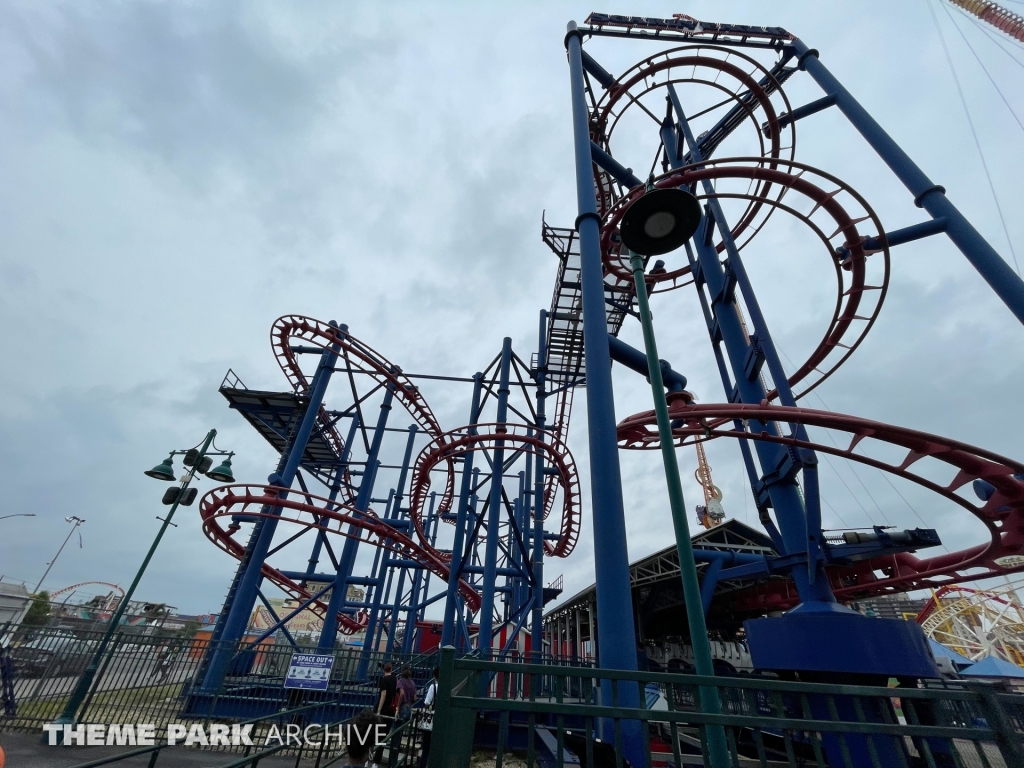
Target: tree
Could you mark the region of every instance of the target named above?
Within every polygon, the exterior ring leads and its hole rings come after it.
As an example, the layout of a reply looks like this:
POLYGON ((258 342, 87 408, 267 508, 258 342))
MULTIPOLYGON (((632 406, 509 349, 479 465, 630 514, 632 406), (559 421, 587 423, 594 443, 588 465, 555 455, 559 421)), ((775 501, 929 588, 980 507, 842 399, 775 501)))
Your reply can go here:
POLYGON ((24 626, 44 626, 48 623, 50 608, 49 595, 48 591, 44 590, 32 596, 32 603, 22 622, 24 626))

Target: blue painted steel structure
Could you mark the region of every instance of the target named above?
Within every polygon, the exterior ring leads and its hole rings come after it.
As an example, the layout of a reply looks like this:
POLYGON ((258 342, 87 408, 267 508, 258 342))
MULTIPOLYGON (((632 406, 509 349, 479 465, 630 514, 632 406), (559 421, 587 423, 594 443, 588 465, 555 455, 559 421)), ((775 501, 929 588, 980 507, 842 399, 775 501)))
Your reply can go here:
MULTIPOLYGON (((527 363, 506 337, 492 363, 470 378, 407 374, 337 324, 292 315, 277 320, 272 331, 273 352, 292 388, 285 392, 251 391, 230 373, 221 392, 281 454, 267 486, 228 486, 204 496, 201 507, 206 535, 240 561, 215 629, 198 690, 214 697, 228 676, 246 669, 246 651, 277 632, 296 644, 285 624, 305 609, 324 619, 316 646, 326 652, 342 641, 363 643, 356 679, 373 676, 374 651, 411 654, 427 634, 427 610, 436 602, 441 644, 493 654, 545 654, 542 609, 558 592, 544 585, 545 559, 571 554, 581 525, 579 477, 566 443, 574 389, 585 385, 597 603, 595 654, 602 668, 637 669, 632 604, 619 450, 660 448, 652 412, 642 412, 616 423, 612 362, 647 377, 647 357, 617 337, 636 312, 637 290, 617 229, 624 213, 650 186, 686 188, 700 199, 704 212, 698 232, 670 266, 645 263, 648 298, 691 286, 703 313, 727 403, 696 406, 683 374, 660 362, 676 445, 723 436, 737 440, 760 520, 778 556, 695 550, 694 557, 705 567, 700 599, 706 613, 720 583, 728 581, 737 617, 787 610, 786 616, 747 622, 755 662, 763 668, 835 676, 863 674, 925 676, 933 669, 913 625, 886 627, 888 653, 868 636, 880 631, 842 605, 841 599, 1011 572, 998 558, 1024 551, 1024 464, 942 438, 800 407, 800 399, 850 358, 878 316, 888 285, 889 247, 944 233, 958 246, 1014 314, 1024 322, 1024 283, 819 61, 817 53, 782 29, 592 14, 583 28, 570 23, 565 42, 568 59, 578 212, 574 230, 543 227, 543 237, 560 258, 553 301, 540 315, 537 353, 527 363), (839 541, 822 533, 816 455, 824 451, 867 462, 852 449, 867 437, 907 449, 904 463, 872 464, 937 490, 980 518, 994 534, 991 545, 921 560, 909 554, 940 543, 934 531, 885 532, 839 541), (836 308, 822 340, 804 364, 786 370, 745 265, 746 249, 772 216, 795 216, 825 246, 839 286, 836 308), (863 198, 838 179, 794 160, 795 125, 833 106, 842 110, 933 219, 888 232, 863 198), (614 77, 582 45, 598 36, 674 44, 614 77), (470 404, 466 425, 445 431, 427 404, 419 382, 463 386, 470 404), (650 147, 612 149, 613 135, 632 110, 649 119, 650 147), (823 98, 793 109, 781 86, 804 70, 827 92, 823 98), (955 481, 941 487, 909 471, 918 457, 936 455, 959 470, 955 481), (847 430, 851 447, 835 450, 812 441, 807 426, 847 430), (654 154, 651 179, 643 182, 625 162, 654 154), (285 611, 275 611, 265 590, 271 584, 293 599, 285 611), (258 602, 271 614, 269 628, 247 631, 258 602), (955 490, 977 480, 982 504, 970 506, 955 490), (307 375, 303 360, 316 359, 316 369, 307 375)), ((605 684, 600 696, 625 707, 640 706, 638 690, 605 684)), ((639 723, 623 723, 628 758, 639 764, 643 739, 639 723)))
POLYGON ((544 557, 567 555, 575 544, 579 498, 576 470, 559 434, 546 432, 541 374, 517 356, 508 337, 493 362, 471 378, 423 376, 472 388, 468 425, 443 432, 415 382, 422 377, 408 375, 351 335, 346 327, 293 316, 278 319, 271 334, 276 356, 295 391, 278 393, 249 390, 230 372, 221 392, 282 454, 268 486, 227 486, 203 498, 201 510, 207 535, 241 561, 218 622, 198 689, 210 698, 234 675, 252 666, 247 650, 279 631, 287 642, 298 643, 285 624, 305 609, 324 618, 316 646, 326 652, 341 642, 361 642, 363 650, 353 676, 364 680, 374 675, 374 651, 413 654, 430 604, 443 605, 442 640, 503 655, 525 653, 540 627, 529 627, 557 592, 542 585, 544 557), (275 610, 264 591, 270 583, 294 599, 286 611, 275 610), (261 605, 270 616, 269 627, 247 632, 254 609, 261 605), (560 498, 561 512, 555 533, 546 529, 544 521, 560 498), (332 381, 335 395, 349 402, 346 407, 329 411, 325 404, 332 381), (391 425, 403 409, 415 422, 400 429, 391 425), (299 361, 315 354, 316 370, 307 375, 299 361), (252 529, 243 545, 241 531, 251 523, 252 529), (337 428, 348 419, 345 440, 337 428), (372 564, 364 545, 373 543, 372 564), (325 497, 311 483, 323 485, 325 497), (394 483, 386 495, 384 481, 394 483), (430 580, 439 575, 448 585, 430 580), (444 487, 431 487, 441 477, 444 487))
MULTIPOLYGON (((673 440, 677 445, 724 435, 737 438, 761 520, 779 555, 772 558, 695 551, 706 566, 700 599, 706 612, 720 581, 752 585, 734 601, 741 616, 787 607, 785 616, 750 620, 745 627, 757 667, 807 675, 928 677, 937 674, 918 627, 906 622, 877 623, 856 614, 836 600, 836 588, 848 594, 912 588, 935 580, 978 578, 962 565, 969 560, 995 574, 1013 569, 1012 561, 998 558, 1024 549, 1024 473, 1019 462, 989 455, 987 468, 966 459, 949 461, 959 472, 948 486, 931 486, 948 496, 987 470, 1001 477, 1000 513, 1012 513, 1013 541, 1007 547, 993 504, 966 506, 993 530, 992 545, 921 561, 908 553, 940 543, 933 531, 907 531, 892 537, 881 532, 867 541, 828 541, 822 532, 817 451, 806 424, 851 426, 849 417, 811 415, 797 402, 851 356, 878 314, 888 283, 888 247, 945 232, 1017 317, 1024 323, 1024 283, 818 60, 818 54, 782 29, 709 24, 686 17, 659 19, 594 13, 582 29, 571 23, 566 40, 572 96, 579 215, 576 221, 584 327, 603 331, 585 336, 597 576, 597 643, 601 665, 632 670, 636 661, 627 658, 632 639, 615 634, 629 612, 630 587, 624 541, 601 541, 602 529, 619 538, 623 517, 617 459, 611 448, 660 448, 653 411, 626 418, 611 435, 613 414, 605 322, 608 303, 633 316, 636 293, 610 298, 627 277, 629 257, 617 230, 626 210, 647 191, 623 158, 642 161, 651 148, 636 145, 637 127, 631 125, 632 144, 613 153, 612 135, 631 109, 654 122, 654 167, 661 161, 663 175, 651 177, 645 187, 682 188, 696 194, 704 206, 704 217, 680 267, 673 269, 658 260, 645 278, 649 296, 692 285, 697 291, 727 399, 741 418, 726 416, 730 409, 695 405, 687 392, 671 401, 673 440), (773 214, 784 212, 808 224, 827 247, 836 268, 840 293, 835 316, 818 349, 796 371, 785 369, 744 262, 744 250, 773 214), (888 233, 863 199, 835 178, 793 161, 796 123, 833 106, 840 108, 933 219, 888 233), (582 49, 583 40, 603 37, 656 41, 663 49, 616 77, 582 49), (793 109, 781 84, 803 69, 827 92, 824 98, 793 109), (736 132, 748 121, 756 127, 757 153, 736 132), (778 59, 769 67, 750 56, 757 50, 773 49, 778 59), (771 572, 788 576, 784 589, 762 583, 771 572), (737 157, 713 158, 725 146, 741 146, 737 157), (810 198, 810 214, 792 198, 810 198)), ((915 444, 896 427, 857 424, 848 450, 824 449, 847 457, 865 436, 909 449, 904 461, 883 467, 901 475, 923 455, 941 455, 952 443, 932 436, 915 444)), ((641 358, 613 336, 610 357, 635 371, 641 358)), ((850 743, 855 763, 866 756, 864 743, 850 743)))

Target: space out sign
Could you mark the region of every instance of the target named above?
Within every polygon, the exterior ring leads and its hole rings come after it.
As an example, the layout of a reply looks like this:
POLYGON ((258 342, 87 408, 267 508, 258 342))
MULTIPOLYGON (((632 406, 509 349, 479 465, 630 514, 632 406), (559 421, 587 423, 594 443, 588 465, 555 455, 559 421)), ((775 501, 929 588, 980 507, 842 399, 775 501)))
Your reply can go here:
POLYGON ((292 655, 284 683, 284 688, 314 690, 327 690, 334 661, 333 655, 327 654, 313 654, 297 652, 292 655))

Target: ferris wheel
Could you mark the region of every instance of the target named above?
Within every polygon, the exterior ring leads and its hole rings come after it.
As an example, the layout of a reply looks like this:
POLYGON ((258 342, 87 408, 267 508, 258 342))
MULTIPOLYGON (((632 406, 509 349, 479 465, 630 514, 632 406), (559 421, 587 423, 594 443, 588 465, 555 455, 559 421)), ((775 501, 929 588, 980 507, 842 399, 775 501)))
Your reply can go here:
POLYGON ((928 637, 973 661, 993 656, 1024 667, 1024 609, 1012 584, 989 590, 973 589, 957 585, 945 586, 934 592, 932 597, 916 619, 928 637))

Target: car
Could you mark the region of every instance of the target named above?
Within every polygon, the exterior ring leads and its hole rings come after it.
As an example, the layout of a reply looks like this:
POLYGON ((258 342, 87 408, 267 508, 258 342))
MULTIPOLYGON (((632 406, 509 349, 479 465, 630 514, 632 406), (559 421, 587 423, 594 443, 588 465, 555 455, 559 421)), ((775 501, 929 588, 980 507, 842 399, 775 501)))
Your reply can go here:
POLYGON ((72 633, 59 633, 38 637, 28 642, 11 648, 10 655, 17 677, 56 677, 77 674, 84 670, 88 664, 94 649, 94 644, 77 638, 72 633))

